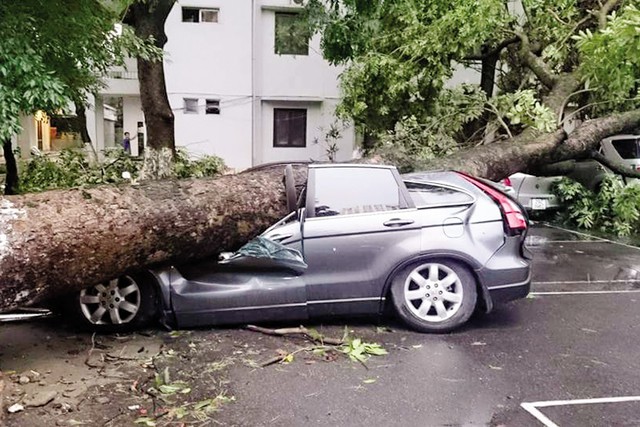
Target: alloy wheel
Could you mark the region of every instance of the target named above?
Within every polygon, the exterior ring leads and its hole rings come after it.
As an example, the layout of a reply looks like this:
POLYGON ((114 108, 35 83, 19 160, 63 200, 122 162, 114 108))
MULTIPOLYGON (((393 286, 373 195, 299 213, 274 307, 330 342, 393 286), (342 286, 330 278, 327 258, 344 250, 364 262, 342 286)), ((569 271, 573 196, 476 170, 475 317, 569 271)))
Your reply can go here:
POLYGON ((436 323, 448 320, 460 309, 463 299, 463 287, 460 279, 454 270, 443 264, 437 263, 426 263, 417 267, 410 272, 405 280, 403 291, 406 305, 413 314, 422 320, 436 323))
POLYGON ((106 325, 110 324, 117 325, 125 324, 130 322, 134 319, 140 308, 141 302, 141 296, 140 289, 137 282, 131 276, 123 276, 81 291, 79 300, 82 313, 89 322, 96 325, 106 325))

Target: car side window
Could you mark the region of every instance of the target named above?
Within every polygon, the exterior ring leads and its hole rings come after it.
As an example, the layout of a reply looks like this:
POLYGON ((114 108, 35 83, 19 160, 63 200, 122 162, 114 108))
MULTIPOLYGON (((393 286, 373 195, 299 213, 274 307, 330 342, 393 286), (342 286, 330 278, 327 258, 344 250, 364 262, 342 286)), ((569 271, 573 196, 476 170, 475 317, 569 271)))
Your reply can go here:
POLYGON ((623 159, 634 159, 640 157, 640 142, 636 139, 621 139, 612 141, 612 144, 616 150, 623 159))
POLYGON ((359 214, 373 212, 398 210, 403 206, 400 193, 400 189, 391 170, 379 168, 358 168, 342 167, 338 168, 318 168, 315 172, 315 217, 325 216, 359 214))
POLYGON ((405 182, 405 184, 417 208, 429 206, 465 203, 470 203, 474 200, 472 196, 466 193, 449 188, 425 183, 405 182))

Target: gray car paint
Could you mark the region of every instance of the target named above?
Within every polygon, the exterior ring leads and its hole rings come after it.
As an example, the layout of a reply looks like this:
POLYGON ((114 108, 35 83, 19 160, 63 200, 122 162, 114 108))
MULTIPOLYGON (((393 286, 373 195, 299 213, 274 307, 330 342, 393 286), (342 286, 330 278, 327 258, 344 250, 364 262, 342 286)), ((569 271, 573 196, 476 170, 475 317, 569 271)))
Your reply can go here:
POLYGON ((302 274, 283 268, 234 270, 232 266, 224 267, 213 260, 177 267, 152 270, 159 283, 166 321, 180 327, 276 320, 305 319, 309 317, 345 314, 376 314, 382 309, 393 275, 401 268, 419 260, 436 257, 455 259, 469 266, 479 281, 486 309, 491 310, 494 292, 497 300, 510 299, 509 287, 519 288, 514 297, 524 296, 528 291, 529 263, 522 251, 524 235, 510 236, 505 234, 501 212, 496 203, 475 186, 453 172, 436 172, 406 175, 401 178, 394 167, 375 165, 310 165, 305 205, 267 230, 263 236, 299 250, 304 254, 309 269, 302 274), (314 184, 317 171, 328 168, 383 169, 391 171, 398 186, 402 209, 378 212, 318 217, 308 214, 315 211, 314 184), (444 197, 440 204, 417 207, 402 180, 410 182, 427 184, 468 195, 449 202, 444 197))

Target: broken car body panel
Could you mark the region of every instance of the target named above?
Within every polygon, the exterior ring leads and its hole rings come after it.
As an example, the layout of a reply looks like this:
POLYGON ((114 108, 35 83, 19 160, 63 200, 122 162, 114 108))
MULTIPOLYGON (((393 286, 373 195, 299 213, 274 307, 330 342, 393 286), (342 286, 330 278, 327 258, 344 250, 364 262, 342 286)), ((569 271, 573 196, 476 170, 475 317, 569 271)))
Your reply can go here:
POLYGON ((485 309, 489 312, 494 302, 524 297, 529 291, 530 263, 522 250, 525 233, 506 233, 503 214, 497 204, 471 183, 454 172, 433 172, 400 176, 394 167, 374 165, 310 165, 304 199, 296 210, 267 230, 262 237, 299 251, 307 268, 293 268, 268 257, 237 256, 236 261, 207 261, 181 266, 151 270, 159 284, 165 321, 183 327, 264 321, 302 320, 310 317, 349 314, 376 314, 382 310, 394 276, 409 264, 431 259, 455 260, 473 271, 485 309))

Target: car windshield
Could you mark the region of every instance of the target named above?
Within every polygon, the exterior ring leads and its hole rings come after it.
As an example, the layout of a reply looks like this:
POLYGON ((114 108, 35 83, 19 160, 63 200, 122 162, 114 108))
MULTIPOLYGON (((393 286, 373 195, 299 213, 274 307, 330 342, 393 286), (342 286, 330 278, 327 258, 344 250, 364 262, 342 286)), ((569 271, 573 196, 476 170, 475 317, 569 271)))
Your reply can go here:
POLYGON ((611 141, 616 150, 623 159, 635 159, 640 158, 640 138, 636 138, 632 139, 625 139, 611 141))

